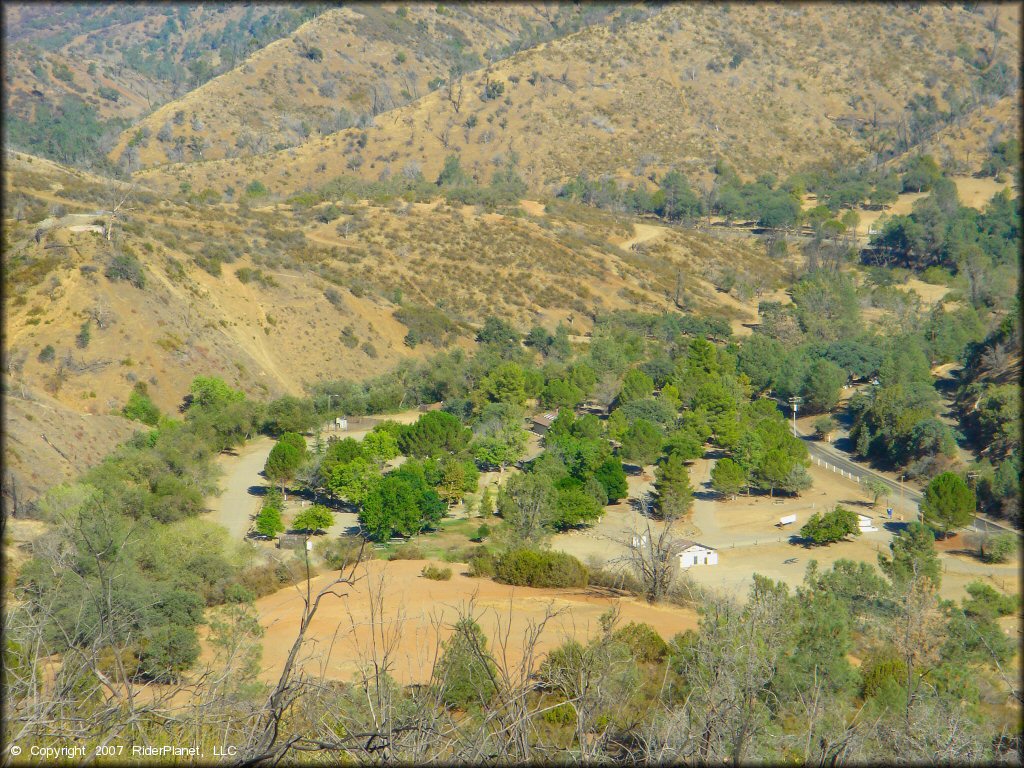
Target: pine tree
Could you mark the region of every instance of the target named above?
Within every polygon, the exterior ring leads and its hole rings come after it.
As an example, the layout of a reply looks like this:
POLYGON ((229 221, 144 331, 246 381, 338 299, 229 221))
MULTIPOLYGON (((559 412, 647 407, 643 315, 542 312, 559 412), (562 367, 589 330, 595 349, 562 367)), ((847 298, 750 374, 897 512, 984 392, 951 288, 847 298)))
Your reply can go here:
POLYGON ((670 455, 656 470, 655 488, 659 497, 659 507, 662 517, 667 520, 674 520, 686 514, 693 505, 693 489, 690 483, 688 468, 680 457, 674 455, 670 455))

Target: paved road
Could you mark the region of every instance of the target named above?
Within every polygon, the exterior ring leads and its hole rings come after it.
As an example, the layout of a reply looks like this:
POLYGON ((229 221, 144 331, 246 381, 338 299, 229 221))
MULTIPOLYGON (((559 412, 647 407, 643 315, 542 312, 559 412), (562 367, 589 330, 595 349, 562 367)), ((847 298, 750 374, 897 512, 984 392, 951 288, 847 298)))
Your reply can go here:
MULTIPOLYGON (((828 444, 822 443, 808 436, 801 434, 812 458, 818 459, 847 473, 864 478, 869 476, 879 481, 891 490, 895 499, 900 499, 901 485, 898 481, 892 480, 849 458, 849 455, 828 444)), ((969 528, 979 532, 997 533, 1014 532, 1021 536, 1021 532, 977 515, 969 528)), ((902 496, 904 503, 914 515, 919 516, 919 504, 924 499, 921 493, 902 484, 902 496)))

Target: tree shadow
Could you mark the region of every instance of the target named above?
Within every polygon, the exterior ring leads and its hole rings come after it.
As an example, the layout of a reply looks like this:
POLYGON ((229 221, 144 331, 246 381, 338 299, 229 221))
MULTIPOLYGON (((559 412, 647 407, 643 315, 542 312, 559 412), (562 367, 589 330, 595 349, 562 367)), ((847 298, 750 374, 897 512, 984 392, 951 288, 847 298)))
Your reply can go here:
POLYGON ((848 436, 844 436, 836 439, 832 444, 837 450, 848 453, 853 453, 855 449, 855 446, 852 440, 848 436))
POLYGON ((905 522, 884 521, 883 524, 883 528, 887 531, 895 534, 899 534, 906 530, 909 524, 910 523, 905 522))
POLYGON ((259 485, 252 485, 247 488, 247 493, 250 495, 260 497, 266 496, 269 490, 269 486, 259 485))
POLYGON ((717 491, 709 490, 695 490, 693 493, 693 498, 704 501, 717 501, 723 497, 717 491))
POLYGON ((793 534, 788 537, 788 543, 797 546, 802 546, 808 550, 814 543, 812 539, 803 537, 798 534, 793 534))
POLYGON ((871 500, 855 499, 840 499, 836 504, 853 507, 854 506, 865 508, 873 510, 877 508, 875 506, 871 500))

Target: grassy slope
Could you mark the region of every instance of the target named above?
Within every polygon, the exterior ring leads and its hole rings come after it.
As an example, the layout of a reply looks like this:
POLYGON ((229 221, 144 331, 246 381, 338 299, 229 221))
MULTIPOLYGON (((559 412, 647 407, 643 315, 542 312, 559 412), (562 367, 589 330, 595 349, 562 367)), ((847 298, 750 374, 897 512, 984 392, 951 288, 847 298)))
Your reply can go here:
MULTIPOLYGON (((242 64, 174 102, 168 103, 141 122, 155 137, 163 125, 170 123, 173 138, 163 142, 153 138, 139 149, 138 168, 166 163, 175 156, 168 151, 179 136, 189 142, 196 134, 189 121, 177 126, 171 120, 177 111, 198 116, 205 126, 198 134, 208 145, 201 156, 205 159, 244 156, 267 151, 276 146, 302 143, 308 135, 337 130, 333 117, 343 112, 353 119, 398 107, 427 93, 430 80, 446 76, 454 55, 483 62, 485 54, 514 42, 526 27, 549 28, 552 11, 538 3, 457 5, 439 15, 434 5, 404 5, 404 15, 397 15, 398 5, 373 6, 369 4, 330 10, 247 58, 242 64), (314 46, 323 52, 323 60, 313 61, 304 53, 314 46)), ((121 136, 110 157, 119 159, 136 128, 121 136)), ((199 157, 190 151, 186 159, 199 157)))
POLYGON ((458 345, 471 346, 473 326, 492 313, 510 318, 524 331, 538 321, 550 328, 572 316, 574 334, 586 334, 596 312, 619 308, 657 310, 671 306, 677 272, 682 271, 693 310, 744 321, 753 320, 752 310, 713 289, 708 280, 730 266, 744 279, 774 288, 782 285, 784 265, 768 262, 759 246, 740 240, 723 243, 694 232, 667 230, 657 241, 632 250, 618 247, 633 236, 632 221, 576 205, 528 206, 532 214, 514 209, 504 214, 433 204, 343 204, 343 216, 327 225, 286 205, 244 211, 233 205, 198 207, 157 200, 140 191, 118 233, 117 249, 135 252, 143 264, 147 282, 143 290, 103 276, 113 248, 99 233, 69 229, 90 224, 114 196, 111 183, 82 172, 69 172, 54 163, 12 153, 8 157, 5 191, 9 200, 23 196, 40 211, 43 205, 85 215, 72 220, 50 216, 47 224, 6 219, 5 273, 9 297, 6 328, 12 390, 52 396, 54 405, 89 414, 104 415, 126 403, 134 381, 145 381, 161 409, 174 409, 195 374, 216 374, 260 397, 302 392, 304 385, 317 379, 373 376, 404 357, 430 354, 432 346, 405 347, 407 328, 393 317, 397 288, 404 303, 440 307, 463 327, 458 345), (240 257, 215 277, 193 264, 192 255, 211 245, 240 247, 240 257), (105 327, 91 326, 91 343, 83 350, 74 343, 82 324, 97 307, 109 317, 105 327), (237 271, 244 267, 261 269, 273 284, 239 281, 237 271), (55 347, 55 360, 41 363, 39 353, 47 344, 55 347), (328 288, 338 292, 333 304, 327 297, 328 288), (37 243, 33 233, 46 229, 37 243))
MULTIPOLYGON (((164 80, 137 72, 123 63, 122 52, 131 46, 147 44, 158 36, 167 18, 167 5, 138 6, 123 19, 117 17, 118 7, 107 5, 48 8, 42 3, 5 6, 5 38, 9 47, 5 54, 5 107, 28 119, 39 103, 57 104, 68 94, 77 95, 96 108, 101 119, 116 117, 132 120, 142 117, 154 107, 182 94, 186 88, 185 82, 176 87, 164 80), (62 63, 72 71, 74 84, 67 83, 52 76, 54 62, 62 63), (112 88, 119 93, 117 101, 100 97, 97 90, 101 86, 112 88), (45 75, 41 78, 31 68, 38 61, 45 75), (95 64, 95 75, 87 74, 90 64, 95 64)), ((165 51, 178 62, 185 46, 198 43, 204 34, 219 31, 230 21, 239 21, 245 13, 245 6, 228 4, 222 9, 201 6, 190 8, 189 25, 169 36, 165 51)), ((177 23, 181 19, 171 10, 177 23)))
MULTIPOLYGON (((669 7, 650 19, 618 27, 596 26, 526 51, 464 78, 465 95, 458 113, 442 91, 433 92, 411 104, 378 117, 359 147, 359 128, 312 140, 301 146, 262 157, 161 167, 140 174, 149 182, 171 190, 187 179, 195 189, 235 187, 257 177, 275 192, 297 191, 344 172, 370 178, 401 171, 411 161, 434 179, 447 153, 460 152, 463 166, 486 181, 494 164, 513 151, 520 156, 523 175, 533 188, 545 188, 582 170, 636 177, 677 165, 696 175, 705 174, 716 156, 723 155, 745 174, 786 171, 832 158, 850 160, 867 155, 868 141, 834 122, 841 117, 871 118, 876 112, 879 122, 895 121, 912 94, 932 93, 940 101, 945 87, 968 88, 968 65, 955 54, 958 44, 982 48, 992 43, 986 14, 936 6, 913 9, 880 6, 718 6, 682 5, 669 7), (504 83, 504 95, 488 102, 480 98, 487 78, 504 83), (744 55, 734 69, 728 65, 737 53, 744 55)), ((1015 34, 1002 38, 999 55, 1013 58, 1019 46, 1015 34)), ((999 20, 1005 27, 1020 15, 1017 8, 1003 7, 999 20)))

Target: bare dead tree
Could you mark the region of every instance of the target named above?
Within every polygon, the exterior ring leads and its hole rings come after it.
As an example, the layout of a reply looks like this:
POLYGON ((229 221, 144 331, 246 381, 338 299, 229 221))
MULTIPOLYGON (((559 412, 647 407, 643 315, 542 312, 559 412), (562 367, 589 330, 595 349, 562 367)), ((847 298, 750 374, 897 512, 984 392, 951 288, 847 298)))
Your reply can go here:
MULTIPOLYGON (((525 762, 541 756, 544 752, 538 753, 536 718, 544 709, 529 697, 538 687, 534 673, 538 665, 538 644, 549 622, 564 612, 548 604, 540 621, 528 620, 520 641, 514 642, 511 635, 513 609, 511 597, 507 612, 497 615, 497 628, 492 645, 493 664, 489 664, 479 647, 473 644, 480 662, 486 670, 495 695, 479 725, 463 737, 456 759, 477 762, 525 762)), ((471 602, 462 612, 462 616, 474 617, 473 606, 471 602)), ((468 630, 468 622, 458 622, 464 632, 468 630)))
POLYGON ((309 574, 309 556, 306 550, 307 577, 302 595, 303 609, 298 632, 277 683, 257 717, 257 722, 251 730, 246 744, 241 752, 243 765, 256 765, 280 760, 300 737, 294 736, 279 744, 281 722, 285 713, 303 691, 303 674, 295 668, 299 653, 306 641, 306 633, 325 596, 341 597, 340 588, 351 587, 356 583, 356 570, 363 554, 364 542, 354 563, 339 571, 337 576, 314 595, 312 591, 312 580, 309 574))
POLYGON ((584 646, 576 642, 570 642, 563 646, 557 663, 543 666, 540 675, 546 687, 559 691, 575 714, 575 737, 581 762, 588 763, 599 759, 603 751, 613 716, 629 716, 623 709, 629 705, 629 689, 636 662, 629 648, 614 636, 620 617, 620 606, 616 604, 600 618, 601 630, 598 636, 584 646))
POLYGON ((101 300, 89 308, 87 312, 88 318, 96 323, 97 327, 102 330, 105 329, 115 321, 116 317, 106 302, 101 300))
POLYGON ((456 114, 459 114, 464 94, 463 74, 460 66, 455 65, 450 68, 447 85, 447 100, 453 107, 456 114))
MULTIPOLYGON (((125 207, 128 202, 132 199, 136 186, 134 182, 125 189, 122 188, 119 195, 112 198, 117 201, 112 207, 108 213, 104 234, 105 238, 108 242, 112 239, 114 222, 123 220, 125 212, 135 209, 131 207, 125 207)), ((112 196, 117 194, 116 188, 113 188, 109 191, 112 196)))
POLYGON ((627 537, 618 542, 625 548, 625 554, 616 560, 635 573, 643 586, 644 596, 650 604, 658 602, 666 596, 674 581, 677 571, 675 552, 678 540, 673 534, 671 522, 664 523, 659 531, 652 529, 650 520, 651 512, 651 501, 646 494, 637 500, 646 522, 645 527, 638 530, 634 529, 627 537))
POLYGON ((440 141, 444 149, 449 149, 450 145, 451 133, 453 126, 452 122, 447 122, 442 128, 437 135, 438 140, 440 141))

